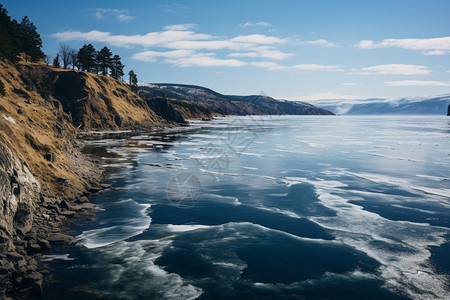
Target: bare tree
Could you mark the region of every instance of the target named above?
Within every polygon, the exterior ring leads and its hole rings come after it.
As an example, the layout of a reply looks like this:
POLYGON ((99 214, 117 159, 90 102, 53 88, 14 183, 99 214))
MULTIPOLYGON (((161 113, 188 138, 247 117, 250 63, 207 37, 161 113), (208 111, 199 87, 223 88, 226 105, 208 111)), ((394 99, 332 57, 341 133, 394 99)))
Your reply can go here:
POLYGON ((75 66, 78 70, 79 68, 78 54, 77 51, 75 49, 71 49, 69 54, 70 58, 70 60, 69 64, 72 65, 72 70, 76 69, 75 68, 75 66))
POLYGON ((63 67, 65 70, 70 63, 70 59, 71 57, 70 53, 72 49, 68 45, 64 44, 60 44, 59 50, 58 54, 59 54, 62 61, 63 67))

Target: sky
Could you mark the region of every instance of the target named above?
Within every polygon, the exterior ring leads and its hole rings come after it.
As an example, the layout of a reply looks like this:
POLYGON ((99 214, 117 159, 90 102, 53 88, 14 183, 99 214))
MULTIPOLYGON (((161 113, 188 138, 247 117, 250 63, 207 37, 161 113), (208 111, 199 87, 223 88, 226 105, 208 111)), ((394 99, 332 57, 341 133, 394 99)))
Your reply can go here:
POLYGON ((20 21, 25 14, 36 25, 43 41, 43 52, 53 57, 62 43, 77 49, 90 42, 99 50, 105 45, 122 58, 126 73, 133 68, 140 82, 191 84, 204 86, 224 94, 250 95, 262 93, 280 99, 312 101, 319 99, 341 99, 392 98, 438 95, 450 93, 450 0, 388 0, 367 1, 333 0, 229 1, 173 1, 169 0, 141 1, 88 1, 84 0, 70 1, 5 0, 1 2, 13 18, 20 21))

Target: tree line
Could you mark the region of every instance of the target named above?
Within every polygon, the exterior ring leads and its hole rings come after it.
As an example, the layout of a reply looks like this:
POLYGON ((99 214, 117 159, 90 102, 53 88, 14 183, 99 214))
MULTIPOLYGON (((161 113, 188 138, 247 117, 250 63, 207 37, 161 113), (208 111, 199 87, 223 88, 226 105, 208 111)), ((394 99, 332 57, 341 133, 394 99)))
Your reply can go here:
POLYGON ((7 10, 0 3, 0 57, 3 57, 13 62, 18 62, 20 53, 25 53, 25 60, 35 62, 44 58, 44 54, 42 50, 42 41, 35 25, 31 22, 27 16, 24 17, 20 23, 10 17, 7 10))
POLYGON ((54 67, 60 67, 67 68, 71 65, 71 68, 89 72, 113 77, 113 78, 121 80, 124 74, 124 65, 122 64, 120 56, 116 54, 114 55, 108 47, 104 46, 101 50, 97 51, 92 44, 86 44, 77 51, 69 46, 61 44, 58 52, 54 58, 52 63, 54 67))
MULTIPOLYGON (((26 61, 36 62, 43 59, 50 65, 50 57, 45 55, 42 49, 42 40, 35 25, 25 16, 20 23, 10 17, 7 10, 0 3, 0 58, 3 57, 14 63, 18 62, 21 54, 25 54, 26 61)), ((69 46, 61 44, 58 52, 53 59, 52 65, 56 67, 70 68, 110 76, 121 81, 124 74, 124 66, 119 55, 114 55, 108 47, 104 47, 97 51, 92 44, 85 44, 77 51, 69 46)), ((132 89, 137 91, 137 76, 133 70, 128 73, 129 77, 129 83, 132 89)))

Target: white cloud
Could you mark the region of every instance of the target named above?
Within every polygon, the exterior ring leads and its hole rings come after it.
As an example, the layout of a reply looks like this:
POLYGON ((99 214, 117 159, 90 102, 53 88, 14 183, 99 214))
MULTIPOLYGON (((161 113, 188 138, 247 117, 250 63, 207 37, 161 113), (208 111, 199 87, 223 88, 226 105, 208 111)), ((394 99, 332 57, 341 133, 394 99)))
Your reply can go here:
POLYGON ((450 37, 442 37, 440 38, 416 39, 385 39, 378 43, 374 41, 370 40, 365 40, 358 42, 355 46, 361 49, 370 49, 392 47, 396 47, 411 50, 420 51, 424 54, 431 55, 441 55, 445 54, 450 53, 450 37))
POLYGON ((317 39, 319 40, 309 41, 303 41, 299 43, 301 44, 318 45, 324 47, 335 47, 335 44, 332 43, 324 39, 317 39))
POLYGON ((289 67, 290 69, 306 71, 339 71, 341 70, 339 66, 335 65, 328 65, 308 64, 299 64, 297 65, 296 65, 289 67))
POLYGON ((443 55, 448 53, 448 51, 440 50, 433 50, 429 51, 423 52, 423 54, 428 55, 443 55))
POLYGON ((210 50, 215 50, 228 49, 239 50, 249 48, 251 44, 234 43, 228 40, 207 40, 203 41, 195 40, 176 40, 171 42, 160 45, 167 48, 176 49, 186 49, 199 50, 203 49, 210 50))
POLYGON ((250 65, 253 66, 259 67, 270 70, 281 70, 285 68, 285 66, 282 66, 275 62, 269 61, 261 61, 257 62, 251 62, 250 65))
POLYGON ((179 58, 186 57, 190 56, 194 54, 194 51, 190 50, 175 50, 171 51, 168 51, 164 52, 158 51, 145 51, 137 53, 132 55, 131 59, 147 62, 155 62, 159 57, 168 58, 179 58))
POLYGON ((173 59, 166 59, 165 62, 178 66, 183 67, 224 67, 222 66, 231 67, 239 67, 244 66, 248 63, 233 59, 222 59, 214 57, 215 53, 198 53, 200 54, 195 54, 191 56, 173 59))
POLYGON ((137 17, 129 15, 123 14, 119 14, 118 16, 117 14, 117 19, 121 22, 129 21, 136 18, 137 17))
POLYGON ((276 49, 269 47, 261 46, 259 47, 253 47, 252 50, 254 51, 244 52, 234 52, 227 55, 229 57, 240 57, 259 58, 263 58, 277 60, 281 60, 286 59, 292 56, 294 56, 294 54, 286 53, 280 51, 276 49))
POLYGON ((273 36, 269 36, 258 34, 254 34, 252 35, 240 36, 230 39, 230 41, 235 42, 241 42, 259 44, 282 44, 286 42, 286 40, 273 36))
POLYGON ((94 12, 94 16, 98 19, 103 19, 104 18, 104 14, 103 14, 100 12, 96 12, 95 14, 94 12))
POLYGON ((257 26, 266 27, 270 27, 271 25, 270 23, 266 22, 262 21, 264 22, 261 22, 253 23, 249 21, 245 23, 240 25, 242 27, 253 27, 257 26))
POLYGON ((199 25, 190 23, 188 24, 183 24, 169 25, 162 27, 166 30, 169 30, 180 31, 192 29, 198 27, 198 26, 199 25))
POLYGON ((362 49, 372 49, 376 48, 375 43, 374 41, 370 40, 363 40, 354 45, 356 46, 355 47, 362 49))
POLYGON ((450 82, 436 81, 429 81, 409 80, 404 80, 402 81, 388 81, 383 83, 387 86, 450 86, 450 82))
POLYGON ((416 65, 396 64, 390 64, 388 65, 379 65, 368 67, 362 68, 363 73, 368 74, 382 74, 403 75, 426 75, 432 72, 425 66, 416 65))
POLYGON ((89 10, 92 15, 98 19, 102 19, 106 17, 107 16, 112 16, 116 18, 121 22, 128 21, 129 21, 137 17, 133 16, 132 16, 128 14, 128 10, 111 9, 103 8, 97 8, 89 10))
POLYGON ((350 82, 346 82, 348 83, 342 83, 343 86, 358 86, 361 84, 350 82))

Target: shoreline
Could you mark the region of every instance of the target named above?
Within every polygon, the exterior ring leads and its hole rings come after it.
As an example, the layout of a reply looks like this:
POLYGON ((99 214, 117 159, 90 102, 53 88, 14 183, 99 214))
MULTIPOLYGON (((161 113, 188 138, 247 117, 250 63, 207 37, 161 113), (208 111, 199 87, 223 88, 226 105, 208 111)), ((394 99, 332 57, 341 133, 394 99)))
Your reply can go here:
MULTIPOLYGON (((83 153, 84 142, 77 138, 74 143, 73 153, 67 153, 72 163, 78 166, 81 177, 88 182, 87 186, 81 189, 74 186, 67 180, 62 183, 64 188, 73 191, 77 196, 73 198, 67 198, 60 196, 55 196, 56 192, 48 189, 41 190, 40 201, 33 211, 31 230, 25 234, 19 236, 15 236, 11 242, 13 250, 0 254, 0 275, 4 275, 0 288, 5 299, 27 299, 31 296, 39 298, 42 293, 42 285, 44 276, 49 272, 40 268, 40 258, 49 252, 53 245, 69 245, 74 242, 70 232, 70 227, 77 223, 87 221, 95 217, 96 206, 90 202, 92 198, 111 186, 103 184, 103 170, 100 165, 100 161, 91 155, 83 153)), ((62 177, 55 180, 64 181, 62 177)))
POLYGON ((22 236, 15 236, 12 242, 14 250, 0 254, 0 293, 5 300, 39 298, 42 294, 42 288, 44 277, 50 273, 41 267, 41 257, 49 252, 52 246, 74 245, 75 241, 71 231, 71 227, 95 219, 97 206, 90 201, 112 186, 104 183, 104 169, 101 164, 100 158, 95 155, 84 152, 87 140, 96 140, 105 135, 113 139, 138 135, 160 133, 175 127, 188 127, 185 125, 168 123, 161 126, 146 128, 121 129, 116 131, 84 131, 78 133, 73 143, 73 151, 65 153, 69 158, 72 165, 76 166, 78 176, 88 182, 87 186, 81 189, 76 187, 62 177, 54 180, 61 181, 65 189, 72 191, 76 196, 72 198, 67 198, 60 196, 55 196, 56 192, 48 188, 41 191, 40 201, 33 212, 31 230, 22 236))

